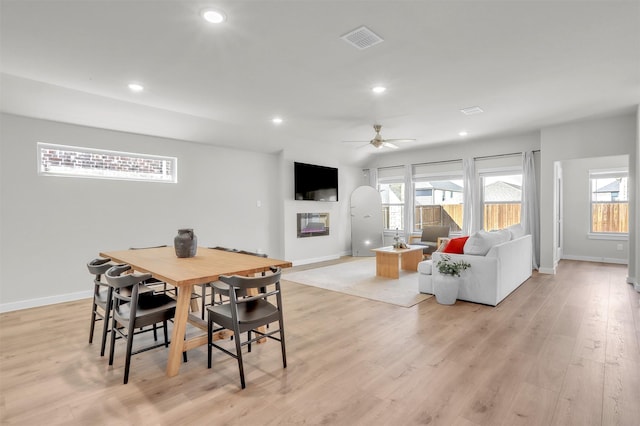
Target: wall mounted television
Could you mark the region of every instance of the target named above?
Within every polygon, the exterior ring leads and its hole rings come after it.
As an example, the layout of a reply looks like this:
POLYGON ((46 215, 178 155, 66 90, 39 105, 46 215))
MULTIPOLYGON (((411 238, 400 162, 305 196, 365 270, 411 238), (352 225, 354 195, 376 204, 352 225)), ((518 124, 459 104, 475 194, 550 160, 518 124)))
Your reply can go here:
POLYGON ((294 178, 295 200, 329 201, 338 202, 338 169, 336 168, 296 162, 294 162, 294 178))

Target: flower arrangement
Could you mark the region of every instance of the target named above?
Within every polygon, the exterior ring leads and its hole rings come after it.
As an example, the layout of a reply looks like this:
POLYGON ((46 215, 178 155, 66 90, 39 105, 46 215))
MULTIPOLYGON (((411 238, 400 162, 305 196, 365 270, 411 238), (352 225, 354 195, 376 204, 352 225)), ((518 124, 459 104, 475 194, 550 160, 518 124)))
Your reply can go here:
POLYGON ((471 267, 471 265, 463 260, 453 261, 451 257, 447 255, 443 255, 441 260, 437 262, 436 266, 441 274, 453 276, 460 277, 461 272, 471 267))

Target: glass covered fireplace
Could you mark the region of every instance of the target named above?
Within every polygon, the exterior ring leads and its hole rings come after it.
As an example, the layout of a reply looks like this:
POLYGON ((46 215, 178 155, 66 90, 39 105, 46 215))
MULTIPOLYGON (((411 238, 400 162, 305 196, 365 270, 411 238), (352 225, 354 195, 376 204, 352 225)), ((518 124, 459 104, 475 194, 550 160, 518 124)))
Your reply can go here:
POLYGON ((297 237, 302 238, 329 235, 330 228, 329 223, 329 213, 297 213, 297 237))

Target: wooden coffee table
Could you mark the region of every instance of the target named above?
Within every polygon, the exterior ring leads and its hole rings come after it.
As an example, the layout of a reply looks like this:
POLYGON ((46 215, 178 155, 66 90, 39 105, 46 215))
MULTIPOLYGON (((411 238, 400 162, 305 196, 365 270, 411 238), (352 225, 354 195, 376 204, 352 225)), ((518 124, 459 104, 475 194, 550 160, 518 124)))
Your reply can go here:
POLYGON ((423 246, 409 246, 405 249, 396 249, 391 246, 388 246, 371 250, 376 253, 376 275, 382 277, 399 279, 399 263, 402 270, 417 271, 418 264, 423 258, 423 246))

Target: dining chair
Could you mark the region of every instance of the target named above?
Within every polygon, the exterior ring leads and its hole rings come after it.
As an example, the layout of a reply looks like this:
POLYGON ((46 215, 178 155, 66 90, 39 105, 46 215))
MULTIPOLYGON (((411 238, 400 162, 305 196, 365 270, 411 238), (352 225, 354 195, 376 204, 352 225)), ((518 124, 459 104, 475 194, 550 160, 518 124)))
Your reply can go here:
MULTIPOLYGON (((207 306, 214 304, 215 300, 215 295, 216 293, 214 287, 213 288, 214 283, 207 283, 205 284, 201 284, 200 287, 201 288, 199 296, 201 300, 201 319, 205 320, 205 314, 207 306), (207 289, 211 289, 210 294, 210 302, 206 303, 207 289)), ((219 246, 213 247, 208 247, 208 249, 218 250, 237 253, 238 250, 230 248, 219 246)))
POLYGON ((109 329, 109 321, 111 313, 112 299, 112 295, 113 291, 107 282, 102 281, 103 276, 113 265, 110 258, 97 258, 87 262, 87 267, 89 271, 94 277, 93 283, 94 285, 90 328, 89 339, 89 343, 92 343, 94 334, 95 326, 98 321, 103 321, 103 329, 101 343, 101 350, 100 355, 104 357, 107 336, 109 329))
MULTIPOLYGON (((144 274, 135 272, 123 274, 132 269, 130 265, 120 264, 111 267, 105 274, 108 283, 113 289, 113 308, 111 329, 109 365, 113 365, 115 345, 115 341, 118 336, 127 341, 125 360, 124 384, 128 383, 129 373, 132 355, 162 346, 168 347, 169 342, 168 335, 168 321, 175 316, 176 301, 166 294, 149 292, 145 293, 140 292, 141 284, 150 278, 151 274, 144 274), (158 323, 162 323, 165 342, 144 347, 133 352, 133 341, 135 335, 154 330, 154 341, 157 341, 156 331, 158 323), (153 325, 153 329, 144 328, 153 325), (131 291, 126 290, 131 287, 131 291)), ((186 362, 186 352, 183 352, 183 358, 186 362)))
MULTIPOLYGON (((223 284, 218 281, 216 282, 210 283, 211 291, 211 304, 219 304, 223 303, 223 296, 228 298, 228 294, 229 288, 226 284, 223 284), (215 300, 215 295, 218 294, 219 300, 217 303, 215 300)), ((232 250, 237 253, 249 255, 266 258, 269 256, 264 253, 258 253, 242 250, 232 250)), ((241 293, 237 293, 238 296, 242 296, 245 294, 241 293)), ((266 275, 263 271, 262 276, 266 275)), ((204 312, 202 317, 204 320, 204 312)))
POLYGON ((246 387, 245 382, 242 351, 242 346, 248 346, 248 352, 251 352, 251 344, 266 337, 280 342, 283 365, 286 369, 286 354, 280 279, 281 275, 281 268, 273 268, 271 274, 255 277, 229 276, 221 276, 220 281, 229 287, 229 303, 212 305, 207 308, 208 314, 208 368, 212 368, 212 348, 215 348, 234 358, 238 361, 238 365, 242 390, 246 387), (234 332, 235 353, 220 346, 213 341, 213 334, 224 329, 230 330, 234 332), (278 327, 267 332, 262 332, 257 328, 277 322, 278 327), (237 297, 235 292, 230 289, 244 291, 248 295, 244 297, 237 297), (268 299, 275 296, 275 305, 268 299), (247 338, 243 341, 241 335, 246 332, 247 338), (253 332, 258 337, 252 337, 253 332), (218 328, 214 327, 216 323, 218 328))
MULTIPOLYGON (((201 295, 202 300, 201 313, 201 317, 204 321, 205 317, 206 307, 215 304, 215 297, 216 293, 219 294, 220 299, 220 303, 222 303, 222 296, 228 294, 228 288, 226 285, 221 287, 214 282, 206 284, 202 286, 201 295), (210 292, 210 299, 209 303, 206 303, 206 293, 208 287, 211 291, 210 292)), ((208 247, 209 249, 225 251, 234 253, 238 253, 240 250, 219 246, 213 247, 208 247)))

